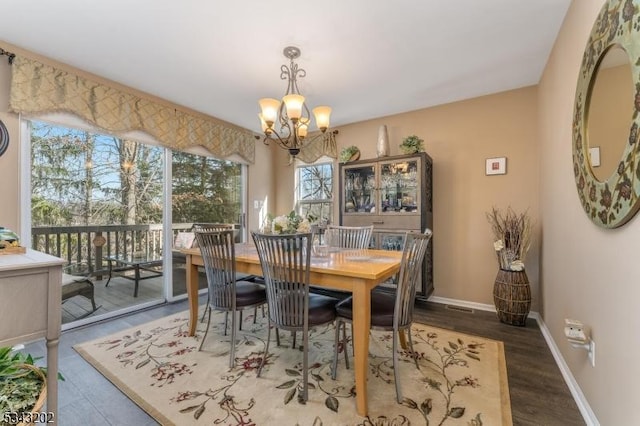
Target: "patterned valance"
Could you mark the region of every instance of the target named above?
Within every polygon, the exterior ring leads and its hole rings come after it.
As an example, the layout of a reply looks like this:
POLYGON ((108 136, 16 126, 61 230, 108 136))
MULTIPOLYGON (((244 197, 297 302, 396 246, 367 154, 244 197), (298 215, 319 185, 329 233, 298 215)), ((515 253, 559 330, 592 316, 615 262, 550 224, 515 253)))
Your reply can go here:
MULTIPOLYGON (((337 158, 337 147, 334 131, 327 131, 326 133, 312 141, 302 147, 300 152, 296 158, 308 164, 313 163, 323 156, 327 156, 333 158, 337 158)), ((308 139, 312 139, 314 135, 310 135, 308 139)))
POLYGON ((132 131, 142 131, 148 133, 166 147, 176 150, 182 150, 201 145, 220 159, 236 154, 253 164, 255 152, 255 139, 253 133, 211 120, 193 115, 87 79, 28 58, 17 56, 13 62, 10 101, 11 110, 18 113, 35 114, 62 112, 73 113, 91 124, 117 135, 132 131))

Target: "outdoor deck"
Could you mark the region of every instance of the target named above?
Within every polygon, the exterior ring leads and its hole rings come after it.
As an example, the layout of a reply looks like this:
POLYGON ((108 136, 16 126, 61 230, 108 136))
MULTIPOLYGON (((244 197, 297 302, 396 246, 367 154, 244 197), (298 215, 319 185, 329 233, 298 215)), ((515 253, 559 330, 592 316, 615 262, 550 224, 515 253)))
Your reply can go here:
MULTIPOLYGON (((94 286, 94 296, 96 304, 99 308, 94 312, 90 300, 82 296, 76 296, 69 299, 62 304, 62 323, 66 324, 87 317, 91 317, 128 308, 133 306, 163 299, 163 276, 140 280, 139 285, 138 296, 133 298, 134 281, 114 274, 107 288, 105 285, 109 276, 103 276, 101 280, 93 278, 94 286)), ((186 294, 185 273, 183 268, 175 268, 173 276, 174 295, 186 294)), ((201 272, 200 277, 200 288, 206 287, 206 276, 201 272)))

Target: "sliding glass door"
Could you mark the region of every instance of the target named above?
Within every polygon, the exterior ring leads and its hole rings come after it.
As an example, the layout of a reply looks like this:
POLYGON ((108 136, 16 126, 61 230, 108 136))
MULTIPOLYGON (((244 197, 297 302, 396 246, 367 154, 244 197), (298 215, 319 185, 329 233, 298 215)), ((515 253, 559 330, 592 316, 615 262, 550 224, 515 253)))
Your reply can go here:
POLYGON ((135 306, 157 303, 165 299, 162 281, 163 201, 163 148, 122 138, 35 121, 30 122, 31 161, 31 248, 58 256, 67 260, 65 285, 63 289, 63 324, 81 318, 130 309, 135 306), (82 286, 81 282, 85 283, 80 292, 66 290, 82 286))
MULTIPOLYGON (((244 171, 245 167, 238 163, 216 159, 200 155, 178 152, 172 152, 172 174, 171 189, 172 193, 171 208, 174 234, 181 232, 190 232, 194 223, 222 223, 234 225, 236 232, 236 241, 241 241, 244 234, 244 171)), ((173 296, 181 295, 186 293, 186 272, 184 268, 184 255, 174 251, 172 291, 173 296)), ((206 288, 206 278, 202 272, 200 278, 200 288, 206 288)))
MULTIPOLYGON (((205 156, 180 152, 168 152, 162 147, 138 141, 40 121, 28 121, 22 126, 29 137, 28 159, 23 165, 31 172, 25 175, 28 187, 22 191, 29 199, 30 226, 24 235, 29 241, 23 241, 23 245, 66 259, 65 276, 66 284, 63 288, 63 322, 78 324, 181 297, 186 294, 186 277, 183 255, 173 247, 177 232, 190 232, 194 223, 232 223, 237 232, 237 241, 243 240, 245 232, 246 165, 205 156)), ((201 273, 201 287, 206 288, 206 278, 201 273)))

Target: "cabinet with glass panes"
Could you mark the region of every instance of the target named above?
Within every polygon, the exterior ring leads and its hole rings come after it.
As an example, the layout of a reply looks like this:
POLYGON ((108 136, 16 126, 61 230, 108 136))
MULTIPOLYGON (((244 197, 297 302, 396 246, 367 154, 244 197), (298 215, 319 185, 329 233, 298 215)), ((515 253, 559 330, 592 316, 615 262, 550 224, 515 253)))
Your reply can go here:
MULTIPOLYGON (((340 224, 346 226, 361 226, 374 225, 374 232, 371 242, 371 248, 390 250, 402 250, 406 232, 423 232, 427 227, 433 231, 432 189, 432 159, 425 153, 379 158, 340 164, 340 224)), ((427 298, 433 291, 433 241, 431 241, 426 255, 422 279, 422 286, 417 289, 419 298, 427 298)), ((386 283, 383 288, 393 288, 393 284, 386 283)))

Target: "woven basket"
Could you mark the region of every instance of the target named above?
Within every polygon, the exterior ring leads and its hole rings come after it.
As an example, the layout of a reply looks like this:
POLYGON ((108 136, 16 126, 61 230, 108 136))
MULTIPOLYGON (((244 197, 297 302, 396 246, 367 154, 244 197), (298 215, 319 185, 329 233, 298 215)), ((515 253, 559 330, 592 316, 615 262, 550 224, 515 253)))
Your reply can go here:
MULTIPOLYGON (((35 372, 42 380, 42 385, 40 394, 34 406, 29 413, 34 414, 39 413, 44 405, 46 399, 47 391, 47 382, 46 377, 39 367, 29 364, 22 364, 21 368, 35 372)), ((27 423, 21 422, 16 425, 19 426, 28 426, 36 424, 32 422, 27 423)), ((39 416, 32 416, 32 418, 36 418, 39 416)))
POLYGON ((494 286, 494 302, 499 320, 504 323, 512 325, 525 326, 531 303, 531 292, 528 278, 524 270, 518 271, 505 270, 499 269, 494 286))

